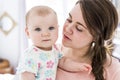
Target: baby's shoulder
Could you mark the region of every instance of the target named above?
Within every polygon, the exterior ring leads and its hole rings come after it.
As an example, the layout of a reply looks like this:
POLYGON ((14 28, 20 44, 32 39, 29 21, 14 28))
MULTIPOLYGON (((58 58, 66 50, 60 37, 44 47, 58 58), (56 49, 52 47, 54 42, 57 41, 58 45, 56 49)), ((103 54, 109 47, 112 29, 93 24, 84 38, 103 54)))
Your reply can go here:
POLYGON ((33 46, 29 46, 31 47, 26 48, 23 55, 35 55, 35 53, 38 54, 36 53, 40 53, 40 51, 37 47, 33 46))

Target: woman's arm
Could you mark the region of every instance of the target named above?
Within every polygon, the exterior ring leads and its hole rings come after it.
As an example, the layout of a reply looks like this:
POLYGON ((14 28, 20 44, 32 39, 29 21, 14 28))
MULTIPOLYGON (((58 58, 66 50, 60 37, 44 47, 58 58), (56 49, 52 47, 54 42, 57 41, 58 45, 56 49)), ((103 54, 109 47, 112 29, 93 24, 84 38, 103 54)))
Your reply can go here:
POLYGON ((62 69, 67 71, 74 72, 85 71, 89 73, 90 73, 92 68, 91 67, 89 64, 81 63, 76 62, 68 58, 64 57, 62 57, 59 61, 58 67, 62 69))
POLYGON ((35 74, 29 72, 26 72, 22 73, 20 78, 22 78, 19 80, 35 80, 35 74))

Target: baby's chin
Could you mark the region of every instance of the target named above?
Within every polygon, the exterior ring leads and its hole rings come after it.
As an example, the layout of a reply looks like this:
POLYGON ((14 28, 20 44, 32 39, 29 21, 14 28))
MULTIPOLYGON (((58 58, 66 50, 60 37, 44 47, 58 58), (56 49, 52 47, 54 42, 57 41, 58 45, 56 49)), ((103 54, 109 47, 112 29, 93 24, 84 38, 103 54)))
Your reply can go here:
POLYGON ((50 47, 45 47, 47 46, 43 47, 38 47, 37 45, 38 48, 46 51, 52 50, 52 46, 50 47))

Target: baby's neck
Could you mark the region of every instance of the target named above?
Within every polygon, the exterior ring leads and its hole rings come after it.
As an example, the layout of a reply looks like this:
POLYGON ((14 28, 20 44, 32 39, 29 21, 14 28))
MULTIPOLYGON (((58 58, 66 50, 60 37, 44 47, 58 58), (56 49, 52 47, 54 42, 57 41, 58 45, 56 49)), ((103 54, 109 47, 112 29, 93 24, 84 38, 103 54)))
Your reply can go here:
POLYGON ((52 50, 52 47, 40 47, 36 46, 36 47, 45 51, 49 51, 52 50))

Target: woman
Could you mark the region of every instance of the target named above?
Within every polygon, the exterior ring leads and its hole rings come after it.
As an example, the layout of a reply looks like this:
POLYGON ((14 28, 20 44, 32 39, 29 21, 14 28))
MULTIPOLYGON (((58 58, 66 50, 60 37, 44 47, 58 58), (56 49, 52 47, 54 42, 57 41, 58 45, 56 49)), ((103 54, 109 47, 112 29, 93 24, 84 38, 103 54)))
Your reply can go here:
MULTIPOLYGON (((112 55, 110 50, 109 50, 111 46, 111 41, 113 33, 115 30, 118 24, 118 16, 115 8, 111 2, 110 0, 79 0, 69 14, 69 16, 66 21, 64 25, 63 32, 63 37, 62 42, 64 47, 67 47, 67 49, 63 48, 63 52, 65 57, 70 59, 79 64, 80 63, 89 64, 91 67, 88 66, 88 72, 84 71, 78 71, 74 72, 63 70, 59 65, 57 73, 57 79, 55 80, 120 80, 120 64, 118 60, 111 56, 112 55)), ((72 62, 71 65, 72 67, 72 62)))

